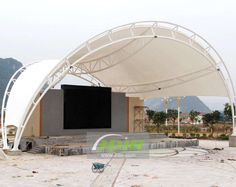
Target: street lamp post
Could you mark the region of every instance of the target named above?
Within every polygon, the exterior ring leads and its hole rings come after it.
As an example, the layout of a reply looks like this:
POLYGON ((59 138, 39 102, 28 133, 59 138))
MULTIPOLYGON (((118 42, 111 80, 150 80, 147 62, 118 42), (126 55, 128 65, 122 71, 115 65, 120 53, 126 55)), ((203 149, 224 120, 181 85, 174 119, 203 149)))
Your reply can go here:
POLYGON ((178 135, 180 132, 180 106, 181 98, 179 95, 177 98, 178 114, 178 135))
MULTIPOLYGON (((168 99, 170 99, 168 97, 164 97, 164 103, 166 115, 167 115, 168 111, 168 101, 169 103, 168 99)), ((165 125, 167 126, 168 124, 168 120, 166 117, 165 125)))

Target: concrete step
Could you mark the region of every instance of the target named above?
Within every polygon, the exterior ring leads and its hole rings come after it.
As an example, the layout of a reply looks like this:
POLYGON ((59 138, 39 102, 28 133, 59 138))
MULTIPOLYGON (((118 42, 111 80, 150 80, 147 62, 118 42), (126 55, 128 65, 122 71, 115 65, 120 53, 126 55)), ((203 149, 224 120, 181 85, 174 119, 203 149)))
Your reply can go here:
POLYGON ((30 153, 35 154, 45 153, 45 146, 36 146, 32 148, 32 149, 26 152, 30 153))
MULTIPOLYGON (((34 141, 34 146, 41 145, 46 145, 63 144, 67 144, 78 143, 85 144, 89 142, 93 142, 95 141, 103 135, 103 134, 98 132, 97 134, 92 134, 86 135, 88 134, 82 134, 74 136, 60 136, 42 137, 22 138, 21 143, 21 147, 25 147, 26 142, 32 141, 33 143, 34 141)), ((167 137, 163 134, 157 133, 123 133, 125 132, 121 133, 123 137, 127 137, 129 139, 137 138, 138 137, 140 139, 162 139, 167 137)), ((111 133, 119 134, 119 132, 106 132, 106 134, 111 133)))
MULTIPOLYGON (((199 144, 198 140, 196 139, 171 139, 167 138, 162 140, 158 139, 150 140, 145 142, 143 146, 143 150, 157 149, 161 149, 179 147, 187 147, 198 146, 199 144)), ((67 145, 45 145, 45 152, 48 154, 56 155, 60 156, 79 155, 87 154, 91 153, 91 146, 87 145, 75 144, 71 144, 67 145)))

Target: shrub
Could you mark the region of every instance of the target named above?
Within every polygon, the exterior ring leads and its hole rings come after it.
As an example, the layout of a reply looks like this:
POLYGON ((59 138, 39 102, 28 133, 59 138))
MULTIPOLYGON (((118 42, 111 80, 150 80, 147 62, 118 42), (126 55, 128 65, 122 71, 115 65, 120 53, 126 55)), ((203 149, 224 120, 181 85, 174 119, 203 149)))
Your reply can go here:
POLYGON ((146 124, 145 129, 146 131, 150 133, 155 132, 156 132, 156 127, 155 126, 147 125, 146 124))
POLYGON ((225 134, 221 134, 218 138, 218 139, 223 140, 229 140, 229 136, 225 134))
POLYGON ((204 134, 202 134, 202 138, 205 139, 207 138, 207 136, 204 132, 204 134))

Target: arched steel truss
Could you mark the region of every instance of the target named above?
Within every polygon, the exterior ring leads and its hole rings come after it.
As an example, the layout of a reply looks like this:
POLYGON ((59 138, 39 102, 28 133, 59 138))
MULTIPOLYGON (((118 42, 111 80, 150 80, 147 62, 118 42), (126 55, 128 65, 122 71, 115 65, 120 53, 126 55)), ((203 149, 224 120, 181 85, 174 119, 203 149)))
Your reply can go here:
MULTIPOLYGON (((236 120, 235 112, 233 106, 235 102, 235 91, 233 85, 233 83, 227 68, 223 60, 215 49, 204 39, 193 31, 179 25, 167 22, 155 21, 147 21, 145 22, 139 22, 127 24, 104 32, 92 38, 81 45, 75 50, 64 58, 38 88, 37 94, 33 96, 32 101, 25 112, 24 120, 21 125, 17 130, 16 137, 15 137, 13 150, 18 150, 18 146, 27 123, 32 113, 37 105, 48 90, 55 85, 68 74, 69 74, 79 77, 88 81, 95 85, 111 86, 113 90, 124 92, 128 94, 154 91, 160 88, 162 84, 162 88, 174 86, 206 75, 213 72, 218 72, 224 82, 232 108, 233 131, 233 135, 236 135, 235 118, 236 120), (167 80, 158 80, 154 82, 149 82, 130 85, 106 85, 93 75, 93 73, 105 70, 121 63, 125 63, 125 60, 131 57, 136 53, 143 49, 147 45, 156 38, 161 38, 178 42, 186 45, 205 57, 212 64, 208 67, 199 71, 193 72, 175 77, 171 77, 167 80), (128 44, 114 52, 98 58, 86 61, 86 58, 99 51, 113 45, 126 41, 128 44), (96 48, 92 48, 91 44, 98 39, 105 36, 110 41, 96 48), (129 30, 129 33, 126 37, 117 39, 113 37, 114 33, 125 28, 129 30), (74 61, 70 61, 70 58, 79 51, 86 48, 86 51, 74 61), (160 28, 169 30, 172 35, 162 35, 157 32, 160 28), (146 28, 144 32, 138 33, 137 34, 136 29, 142 27, 146 28), (184 40, 178 37, 178 34, 183 34, 188 40, 184 40), (193 44, 198 44, 204 51, 200 50, 193 44)), ((6 128, 2 117, 2 133, 4 148, 7 148, 7 139, 6 128)), ((9 85, 4 95, 2 111, 3 116, 6 105, 7 97, 10 93, 9 85)), ((14 75, 9 83, 10 84, 14 83, 14 75)), ((18 73, 22 71, 28 67, 23 67, 18 73)))
MULTIPOLYGON (((2 102, 1 113, 1 124, 2 124, 4 125, 1 125, 2 130, 2 138, 3 140, 7 139, 7 129, 5 125, 5 115, 7 102, 11 89, 15 82, 18 76, 20 76, 20 74, 24 72, 27 67, 31 65, 30 63, 29 65, 23 66, 20 68, 13 74, 8 83, 5 90, 2 102)), ((3 143, 3 149, 8 149, 8 146, 6 141, 1 142, 3 143)))

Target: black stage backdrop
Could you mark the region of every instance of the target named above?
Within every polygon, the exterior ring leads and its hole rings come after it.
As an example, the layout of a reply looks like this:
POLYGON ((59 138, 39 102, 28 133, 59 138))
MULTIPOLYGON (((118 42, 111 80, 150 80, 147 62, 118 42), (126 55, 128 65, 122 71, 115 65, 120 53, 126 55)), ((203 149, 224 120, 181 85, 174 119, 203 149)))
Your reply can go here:
POLYGON ((111 128, 111 88, 103 87, 76 86, 72 85, 62 85, 61 87, 64 92, 64 129, 85 129, 106 128, 111 128))

